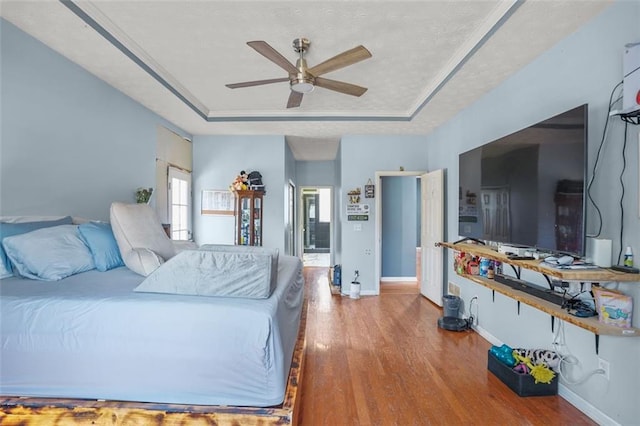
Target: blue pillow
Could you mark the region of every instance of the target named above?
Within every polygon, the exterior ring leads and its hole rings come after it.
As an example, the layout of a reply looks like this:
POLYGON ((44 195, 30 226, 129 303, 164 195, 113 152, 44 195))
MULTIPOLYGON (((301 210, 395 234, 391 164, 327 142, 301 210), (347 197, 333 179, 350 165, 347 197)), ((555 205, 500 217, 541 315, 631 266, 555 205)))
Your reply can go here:
MULTIPOLYGON (((39 229, 49 227, 72 224, 72 216, 68 216, 57 220, 29 222, 11 223, 0 222, 0 261, 7 272, 0 276, 0 278, 5 278, 13 275, 13 271, 12 266, 3 247, 3 242, 4 238, 29 232, 39 229)), ((4 270, 1 266, 0 270, 4 270)))
POLYGON ((117 267, 124 266, 124 263, 110 224, 102 222, 92 222, 79 225, 78 232, 80 237, 88 247, 90 251, 97 270, 104 272, 117 267))
POLYGON ((13 263, 14 267, 21 276, 29 278, 51 281, 59 280, 74 274, 87 271, 95 268, 91 253, 83 241, 79 238, 76 225, 63 225, 55 227, 47 227, 23 234, 7 237, 2 241, 7 255, 13 263))

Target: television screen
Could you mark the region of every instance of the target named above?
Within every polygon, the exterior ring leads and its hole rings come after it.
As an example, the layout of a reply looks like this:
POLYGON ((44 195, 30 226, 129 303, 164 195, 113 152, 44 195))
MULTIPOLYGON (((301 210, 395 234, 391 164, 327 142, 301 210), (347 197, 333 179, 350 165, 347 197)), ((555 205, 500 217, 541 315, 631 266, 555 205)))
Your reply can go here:
POLYGON ((587 139, 587 105, 585 104, 459 155, 459 235, 492 242, 505 243, 537 248, 546 251, 584 256, 585 246, 585 190, 587 139))

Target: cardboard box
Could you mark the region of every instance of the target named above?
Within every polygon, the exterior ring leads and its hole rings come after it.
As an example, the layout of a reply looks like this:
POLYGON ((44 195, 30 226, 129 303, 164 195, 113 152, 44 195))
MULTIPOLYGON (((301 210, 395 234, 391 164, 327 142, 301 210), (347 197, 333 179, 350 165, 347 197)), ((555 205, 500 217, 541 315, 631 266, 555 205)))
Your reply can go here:
POLYGON ((556 395, 558 391, 558 376, 556 375, 549 384, 541 383, 535 383, 535 379, 530 374, 520 374, 512 370, 512 368, 502 362, 489 351, 488 354, 488 369, 497 377, 511 389, 521 397, 534 396, 545 396, 556 395))

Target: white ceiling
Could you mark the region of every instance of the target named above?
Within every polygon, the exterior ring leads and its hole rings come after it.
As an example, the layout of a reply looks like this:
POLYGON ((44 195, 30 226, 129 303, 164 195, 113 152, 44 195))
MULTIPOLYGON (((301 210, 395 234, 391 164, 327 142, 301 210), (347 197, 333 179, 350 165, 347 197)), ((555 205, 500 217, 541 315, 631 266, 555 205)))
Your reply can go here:
POLYGON ((285 135, 297 160, 322 160, 334 158, 342 134, 428 134, 604 9, 611 1, 555 0, 503 1, 492 0, 356 1, 312 1, 298 0, 270 1, 206 0, 180 1, 148 0, 130 1, 0 1, 0 15, 55 50, 187 132, 196 135, 252 134, 285 135), (370 51, 373 57, 323 76, 367 87, 368 91, 358 98, 320 88, 305 96, 300 107, 287 110, 288 82, 231 90, 224 84, 284 77, 287 73, 246 45, 247 40, 264 40, 294 64, 297 56, 292 47, 292 40, 304 36, 312 42, 306 57, 310 67, 360 44, 370 51))

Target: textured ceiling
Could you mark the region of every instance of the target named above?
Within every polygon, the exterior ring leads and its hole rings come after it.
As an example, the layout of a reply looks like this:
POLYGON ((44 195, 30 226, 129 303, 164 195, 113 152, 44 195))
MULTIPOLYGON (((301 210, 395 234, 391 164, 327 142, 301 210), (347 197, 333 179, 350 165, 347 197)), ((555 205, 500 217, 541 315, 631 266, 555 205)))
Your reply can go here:
POLYGON ((452 1, 218 1, 46 1, 1 1, 1 16, 121 91, 191 134, 284 134, 298 160, 333 159, 342 134, 427 134, 603 10, 610 1, 452 1), (246 41, 264 40, 294 64, 297 56, 292 47, 292 40, 304 36, 312 42, 306 57, 309 67, 361 44, 373 54, 371 58, 323 76, 369 88, 361 98, 318 88, 304 97, 300 108, 286 109, 289 88, 287 82, 232 90, 224 86, 228 83, 286 77, 286 72, 247 46, 246 41))

